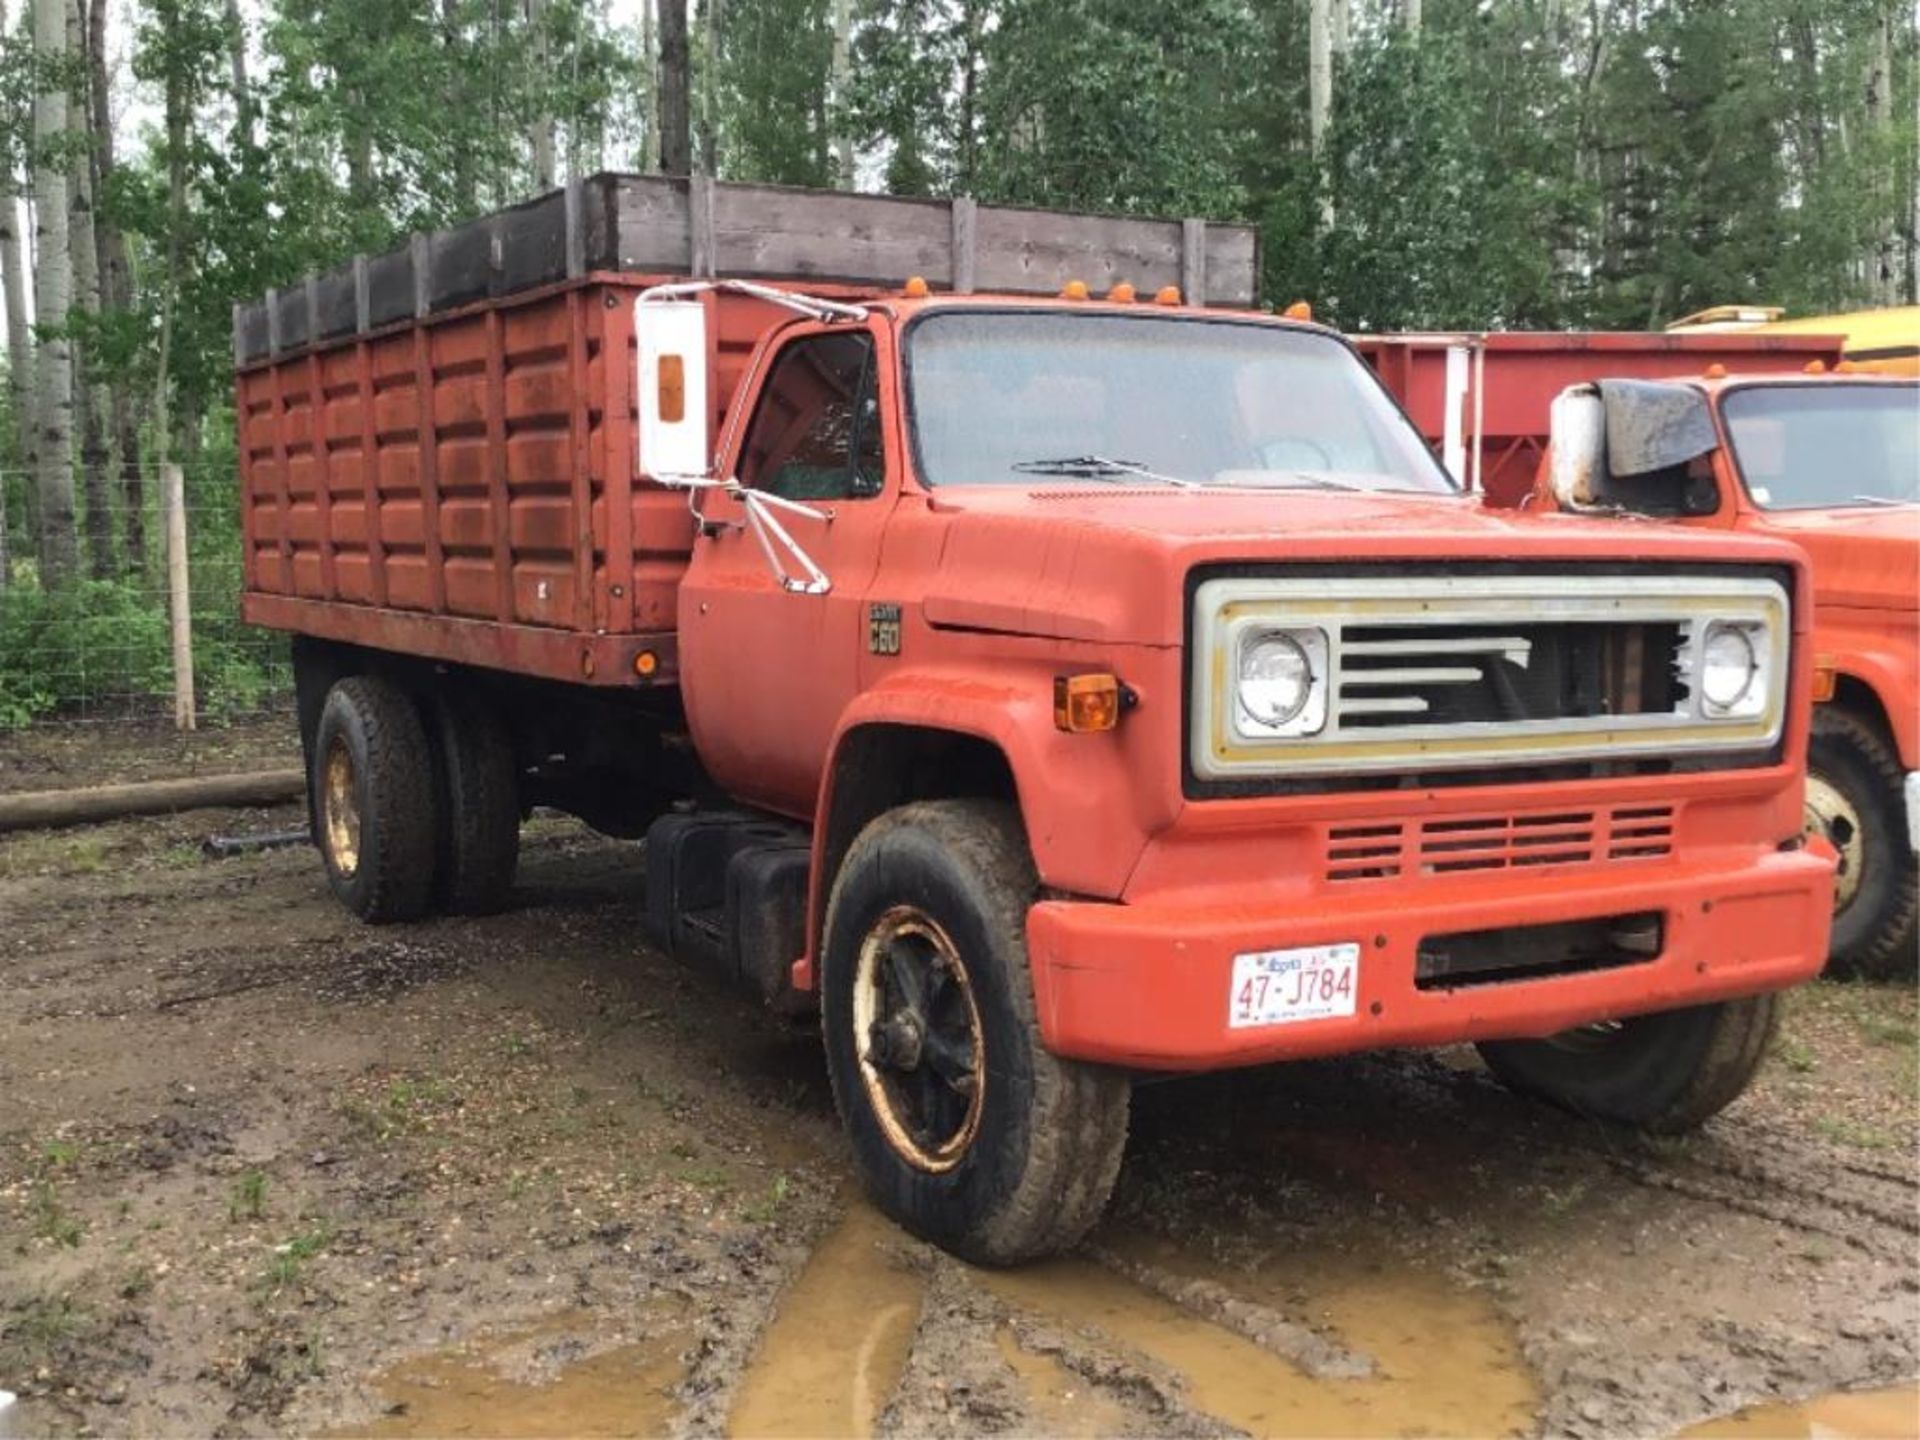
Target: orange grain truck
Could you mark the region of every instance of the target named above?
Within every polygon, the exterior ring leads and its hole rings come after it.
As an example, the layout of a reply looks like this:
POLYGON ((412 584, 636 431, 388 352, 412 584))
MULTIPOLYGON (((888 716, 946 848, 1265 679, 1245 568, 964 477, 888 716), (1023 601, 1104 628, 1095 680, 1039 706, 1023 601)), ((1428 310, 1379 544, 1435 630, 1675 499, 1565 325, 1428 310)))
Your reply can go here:
POLYGON ((977 1261, 1007 1263, 1069 1245, 1097 1218, 1120 1164, 1131 1078, 1389 1046, 1475 1041, 1508 1084, 1585 1113, 1665 1131, 1696 1125, 1741 1092, 1768 1043, 1778 991, 1816 972, 1825 948, 1834 863, 1800 826, 1811 659, 1801 553, 1774 539, 1490 512, 1457 490, 1349 345, 1321 327, 1253 313, 1254 237, 1245 229, 607 176, 244 307, 235 318, 250 620, 292 632, 316 838, 340 900, 371 922, 492 904, 510 885, 519 819, 532 804, 558 806, 615 835, 642 836, 652 937, 790 1011, 818 1010, 834 1094, 869 1192, 907 1227, 977 1261))

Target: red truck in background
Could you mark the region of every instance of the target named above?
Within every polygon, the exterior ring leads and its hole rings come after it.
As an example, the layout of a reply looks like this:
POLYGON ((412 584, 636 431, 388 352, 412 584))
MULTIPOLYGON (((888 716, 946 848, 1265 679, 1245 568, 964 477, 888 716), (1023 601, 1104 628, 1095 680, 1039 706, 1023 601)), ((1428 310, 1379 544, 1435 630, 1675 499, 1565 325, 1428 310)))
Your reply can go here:
POLYGON ((1831 952, 1837 970, 1876 976, 1913 974, 1920 940, 1920 581, 1920 381, 1866 372, 1842 357, 1841 336, 1725 330, 1682 334, 1522 334, 1369 337, 1360 347, 1434 445, 1453 446, 1463 474, 1481 476, 1489 505, 1655 516, 1699 530, 1773 535, 1802 546, 1811 558, 1815 595, 1815 712, 1810 740, 1807 825, 1830 839, 1839 855, 1831 952), (1682 459, 1691 478, 1678 504, 1671 484, 1643 494, 1631 477, 1613 475, 1604 454, 1581 459, 1584 489, 1557 481, 1546 456, 1554 406, 1568 390, 1610 382, 1660 380, 1685 392, 1672 398, 1677 413, 1696 413, 1691 430, 1703 449, 1682 459))
POLYGON ((607 175, 242 308, 235 320, 248 619, 291 632, 316 842, 339 900, 374 923, 487 907, 510 887, 522 814, 549 805, 645 844, 649 929, 660 946, 820 1020, 834 1094, 868 1192, 902 1224, 971 1259, 1003 1264, 1071 1245, 1098 1216, 1118 1170, 1134 1073, 1197 1071, 1388 1046, 1474 1041, 1506 1084, 1588 1115, 1669 1132, 1699 1124, 1741 1092, 1768 1048, 1778 991, 1817 972, 1826 946, 1834 861, 1800 826, 1811 663, 1804 559, 1779 540, 1490 510, 1457 489, 1347 342, 1326 328, 1254 312, 1251 231, 607 175))

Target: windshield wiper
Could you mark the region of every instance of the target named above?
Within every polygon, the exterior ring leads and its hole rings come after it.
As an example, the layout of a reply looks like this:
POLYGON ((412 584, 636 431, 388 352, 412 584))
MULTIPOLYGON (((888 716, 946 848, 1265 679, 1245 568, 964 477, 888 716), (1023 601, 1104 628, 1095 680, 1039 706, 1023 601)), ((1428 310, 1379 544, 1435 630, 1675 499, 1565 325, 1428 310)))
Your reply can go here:
POLYGON ((1013 463, 1009 468, 1024 473, 1117 481, 1124 477, 1146 479, 1185 489, 1199 488, 1198 482, 1157 472, 1134 461, 1089 455, 1035 459, 1013 463))
POLYGON ((1853 503, 1884 507, 1914 505, 1920 501, 1880 495, 1864 494, 1857 494, 1852 497, 1853 503))

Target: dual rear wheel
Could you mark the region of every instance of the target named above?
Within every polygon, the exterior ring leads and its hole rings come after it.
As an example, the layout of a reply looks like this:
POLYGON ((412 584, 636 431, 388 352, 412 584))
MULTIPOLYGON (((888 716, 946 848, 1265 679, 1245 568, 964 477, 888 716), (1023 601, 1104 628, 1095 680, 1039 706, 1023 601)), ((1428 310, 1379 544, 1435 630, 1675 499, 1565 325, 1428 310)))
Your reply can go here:
POLYGON ((322 706, 308 756, 314 830, 336 898, 361 919, 376 924, 415 920, 431 912, 476 913, 499 904, 510 888, 517 860, 519 805, 511 742, 501 721, 490 707, 437 695, 419 704, 405 689, 380 675, 354 675, 334 683, 322 706))

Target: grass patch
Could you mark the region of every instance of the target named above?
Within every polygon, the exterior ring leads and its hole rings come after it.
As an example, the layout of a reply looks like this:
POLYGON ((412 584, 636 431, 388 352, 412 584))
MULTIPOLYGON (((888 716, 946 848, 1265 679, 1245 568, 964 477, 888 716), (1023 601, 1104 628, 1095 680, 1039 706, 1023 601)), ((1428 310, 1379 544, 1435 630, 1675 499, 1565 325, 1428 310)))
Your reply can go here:
POLYGON ((1824 1137, 1834 1143, 1851 1148, 1869 1150, 1883 1150, 1893 1148, 1897 1142, 1896 1137, 1889 1131, 1871 1123, 1844 1117, 1819 1116, 1812 1119, 1813 1128, 1824 1137))
POLYGON ((78 1306, 70 1295, 39 1297, 26 1301, 0 1320, 0 1360, 11 1374, 28 1374, 51 1359, 57 1349, 89 1332, 95 1323, 90 1313, 78 1306))
POLYGON ((41 1178, 34 1187, 32 1202, 35 1232, 41 1238, 61 1247, 78 1248, 84 1235, 84 1226, 66 1210, 50 1178, 41 1178))
POLYGON ((1780 1042, 1776 1052, 1776 1059, 1790 1071, 1800 1074, 1810 1073, 1817 1068, 1818 1062, 1812 1050, 1805 1043, 1788 1037, 1780 1042))
POLYGON ((384 1144, 399 1136, 424 1130, 428 1111, 452 1101, 452 1093, 445 1083, 432 1077, 416 1078, 403 1076, 394 1079, 375 1097, 348 1096, 337 1107, 354 1127, 375 1141, 384 1144))
POLYGON ((770 1223, 776 1219, 792 1198, 793 1186, 789 1176, 782 1172, 774 1178, 764 1195, 748 1203, 742 1210, 743 1217, 752 1223, 761 1224, 770 1223))
POLYGON ((323 1222, 312 1229, 295 1235, 276 1247, 263 1279, 270 1292, 279 1293, 300 1283, 310 1262, 318 1256, 332 1240, 332 1228, 323 1222))
POLYGON ((245 1171, 236 1181, 229 1195, 229 1222, 238 1223, 244 1220, 259 1220, 264 1217, 267 1191, 267 1178, 262 1170, 256 1168, 245 1171))

